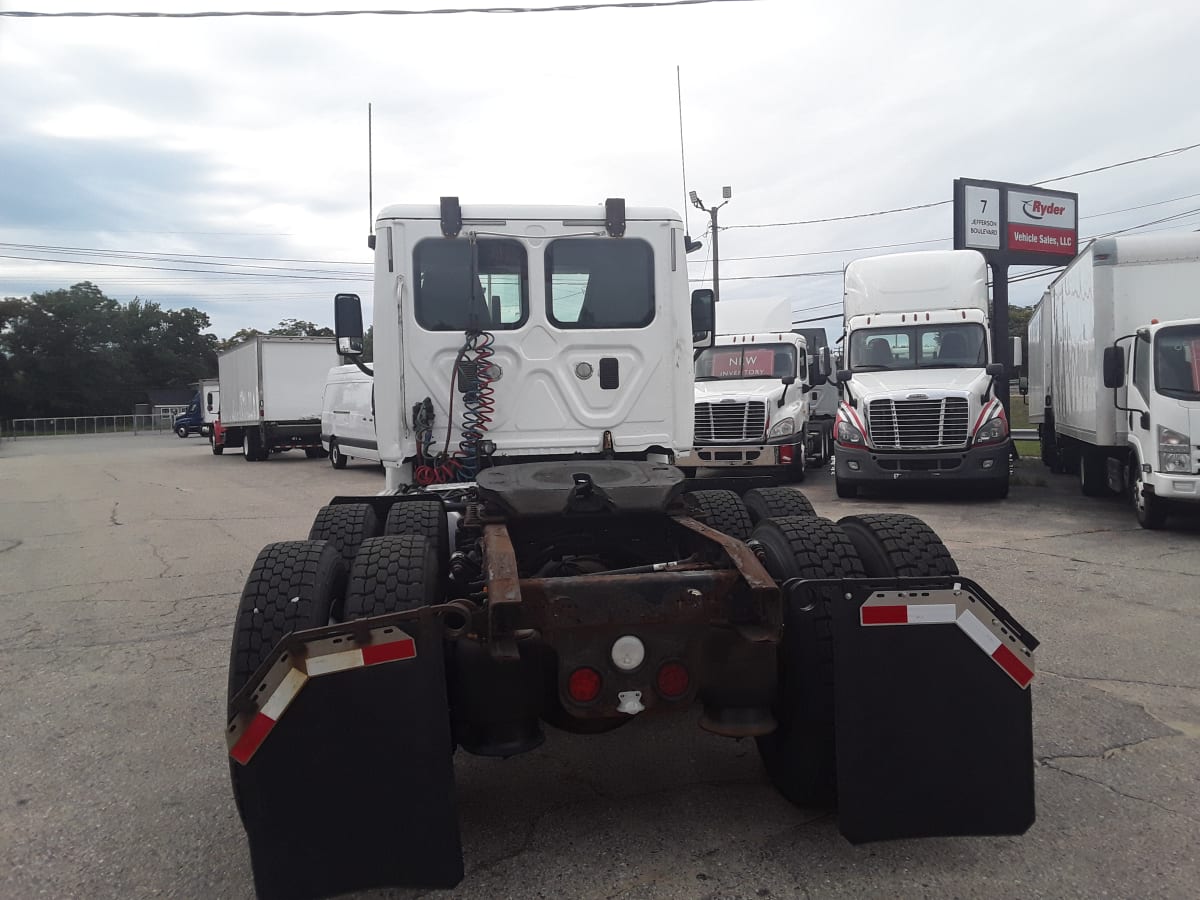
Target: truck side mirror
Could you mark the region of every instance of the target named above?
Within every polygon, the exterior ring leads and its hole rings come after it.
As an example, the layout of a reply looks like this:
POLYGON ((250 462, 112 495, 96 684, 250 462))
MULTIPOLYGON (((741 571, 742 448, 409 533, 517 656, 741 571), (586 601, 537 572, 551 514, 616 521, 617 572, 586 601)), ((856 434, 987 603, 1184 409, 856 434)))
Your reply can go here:
POLYGON ((816 352, 811 374, 810 379, 813 387, 823 386, 828 382, 832 368, 829 347, 820 347, 816 352))
POLYGON ((1124 348, 1117 346, 1112 346, 1104 348, 1102 364, 1104 387, 1116 389, 1124 386, 1125 380, 1125 359, 1124 348))
POLYGON ((796 382, 796 377, 793 373, 788 375, 782 376, 781 381, 785 386, 790 386, 796 382))
POLYGON ((844 384, 850 382, 853 377, 853 372, 847 369, 837 370, 835 378, 836 382, 840 384, 844 384))
POLYGON ((710 289, 697 289, 692 292, 691 299, 691 312, 693 339, 693 348, 705 348, 713 346, 715 342, 715 307, 714 292, 710 289))
POLYGON ((364 350, 361 300, 357 294, 336 294, 335 299, 335 330, 338 354, 344 357, 358 357, 363 355, 364 350))
POLYGON ((1019 392, 1023 397, 1028 396, 1029 388, 1029 379, 1025 375, 1019 378, 1018 384, 1019 392))
POLYGON ((993 378, 1002 377, 1005 375, 1007 370, 1003 363, 998 362, 994 362, 987 365, 985 369, 985 373, 993 378))

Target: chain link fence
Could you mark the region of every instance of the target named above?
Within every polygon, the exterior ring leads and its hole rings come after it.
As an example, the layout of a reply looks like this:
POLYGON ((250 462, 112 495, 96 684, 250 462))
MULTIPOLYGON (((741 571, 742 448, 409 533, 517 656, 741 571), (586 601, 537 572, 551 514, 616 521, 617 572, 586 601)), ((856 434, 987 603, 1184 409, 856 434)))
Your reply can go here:
POLYGON ((109 434, 157 434, 173 431, 173 418, 152 414, 132 414, 128 415, 112 415, 65 417, 24 418, 14 419, 6 424, 0 421, 0 439, 12 440, 24 437, 34 437, 109 434))

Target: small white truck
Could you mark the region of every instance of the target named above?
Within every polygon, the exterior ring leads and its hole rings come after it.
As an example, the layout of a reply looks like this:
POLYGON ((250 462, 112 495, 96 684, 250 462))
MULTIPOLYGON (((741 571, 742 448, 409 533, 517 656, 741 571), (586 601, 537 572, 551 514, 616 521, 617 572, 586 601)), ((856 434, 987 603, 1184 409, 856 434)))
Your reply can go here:
MULTIPOLYGON (((786 300, 744 299, 722 302, 715 345, 700 352, 696 358, 695 413, 695 449, 677 457, 677 464, 689 472, 699 467, 785 470, 796 481, 802 481, 807 464, 822 448, 809 432, 810 359, 805 337, 791 329, 790 303, 786 300)), ((818 379, 827 380, 828 365, 818 379)))
MULTIPOLYGON (((987 497, 1005 498, 1009 485, 1011 442, 1007 417, 995 391, 995 378, 1006 372, 1003 363, 991 361, 987 272, 983 256, 974 250, 915 252, 855 260, 846 268, 844 310, 845 367, 836 374, 845 391, 835 427, 835 477, 838 497, 853 498, 860 488, 920 480, 954 481, 974 485, 987 497)), ((1015 365, 1020 363, 1020 342, 1015 338, 1012 348, 1015 365)))
POLYGON ((1030 421, 1038 426, 1044 461, 1058 472, 1077 472, 1084 495, 1101 495, 1112 491, 1128 494, 1139 524, 1147 528, 1163 528, 1169 512, 1200 501, 1200 233, 1133 235, 1099 239, 1086 248, 1048 288, 1030 320, 1030 421))
POLYGON ((218 359, 221 403, 220 417, 213 430, 212 452, 218 456, 228 447, 241 446, 247 462, 266 460, 272 452, 303 448, 308 457, 324 456, 321 441, 322 396, 328 371, 340 362, 333 338, 256 335, 221 354, 218 359))

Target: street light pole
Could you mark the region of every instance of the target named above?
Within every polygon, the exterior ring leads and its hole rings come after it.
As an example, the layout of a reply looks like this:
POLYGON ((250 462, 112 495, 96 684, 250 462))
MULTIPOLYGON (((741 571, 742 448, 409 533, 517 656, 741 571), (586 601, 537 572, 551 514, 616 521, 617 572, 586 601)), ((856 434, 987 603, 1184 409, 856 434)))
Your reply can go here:
POLYGON ((713 286, 713 295, 714 302, 719 301, 720 297, 719 288, 719 245, 718 214, 720 209, 729 202, 731 195, 731 187, 725 185, 722 189, 723 202, 710 208, 705 206, 698 196, 696 191, 689 191, 690 199, 694 206, 703 211, 708 213, 710 217, 712 238, 713 286))

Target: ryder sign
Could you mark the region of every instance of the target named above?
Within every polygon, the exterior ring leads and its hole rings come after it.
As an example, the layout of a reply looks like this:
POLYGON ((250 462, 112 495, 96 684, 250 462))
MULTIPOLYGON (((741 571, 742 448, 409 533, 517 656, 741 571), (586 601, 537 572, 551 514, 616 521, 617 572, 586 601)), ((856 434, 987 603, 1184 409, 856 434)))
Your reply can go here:
POLYGON ((954 245, 956 249, 977 249, 992 265, 1064 265, 1077 254, 1077 194, 1039 188, 1034 186, 968 179, 956 179, 954 185, 955 219, 954 245))

